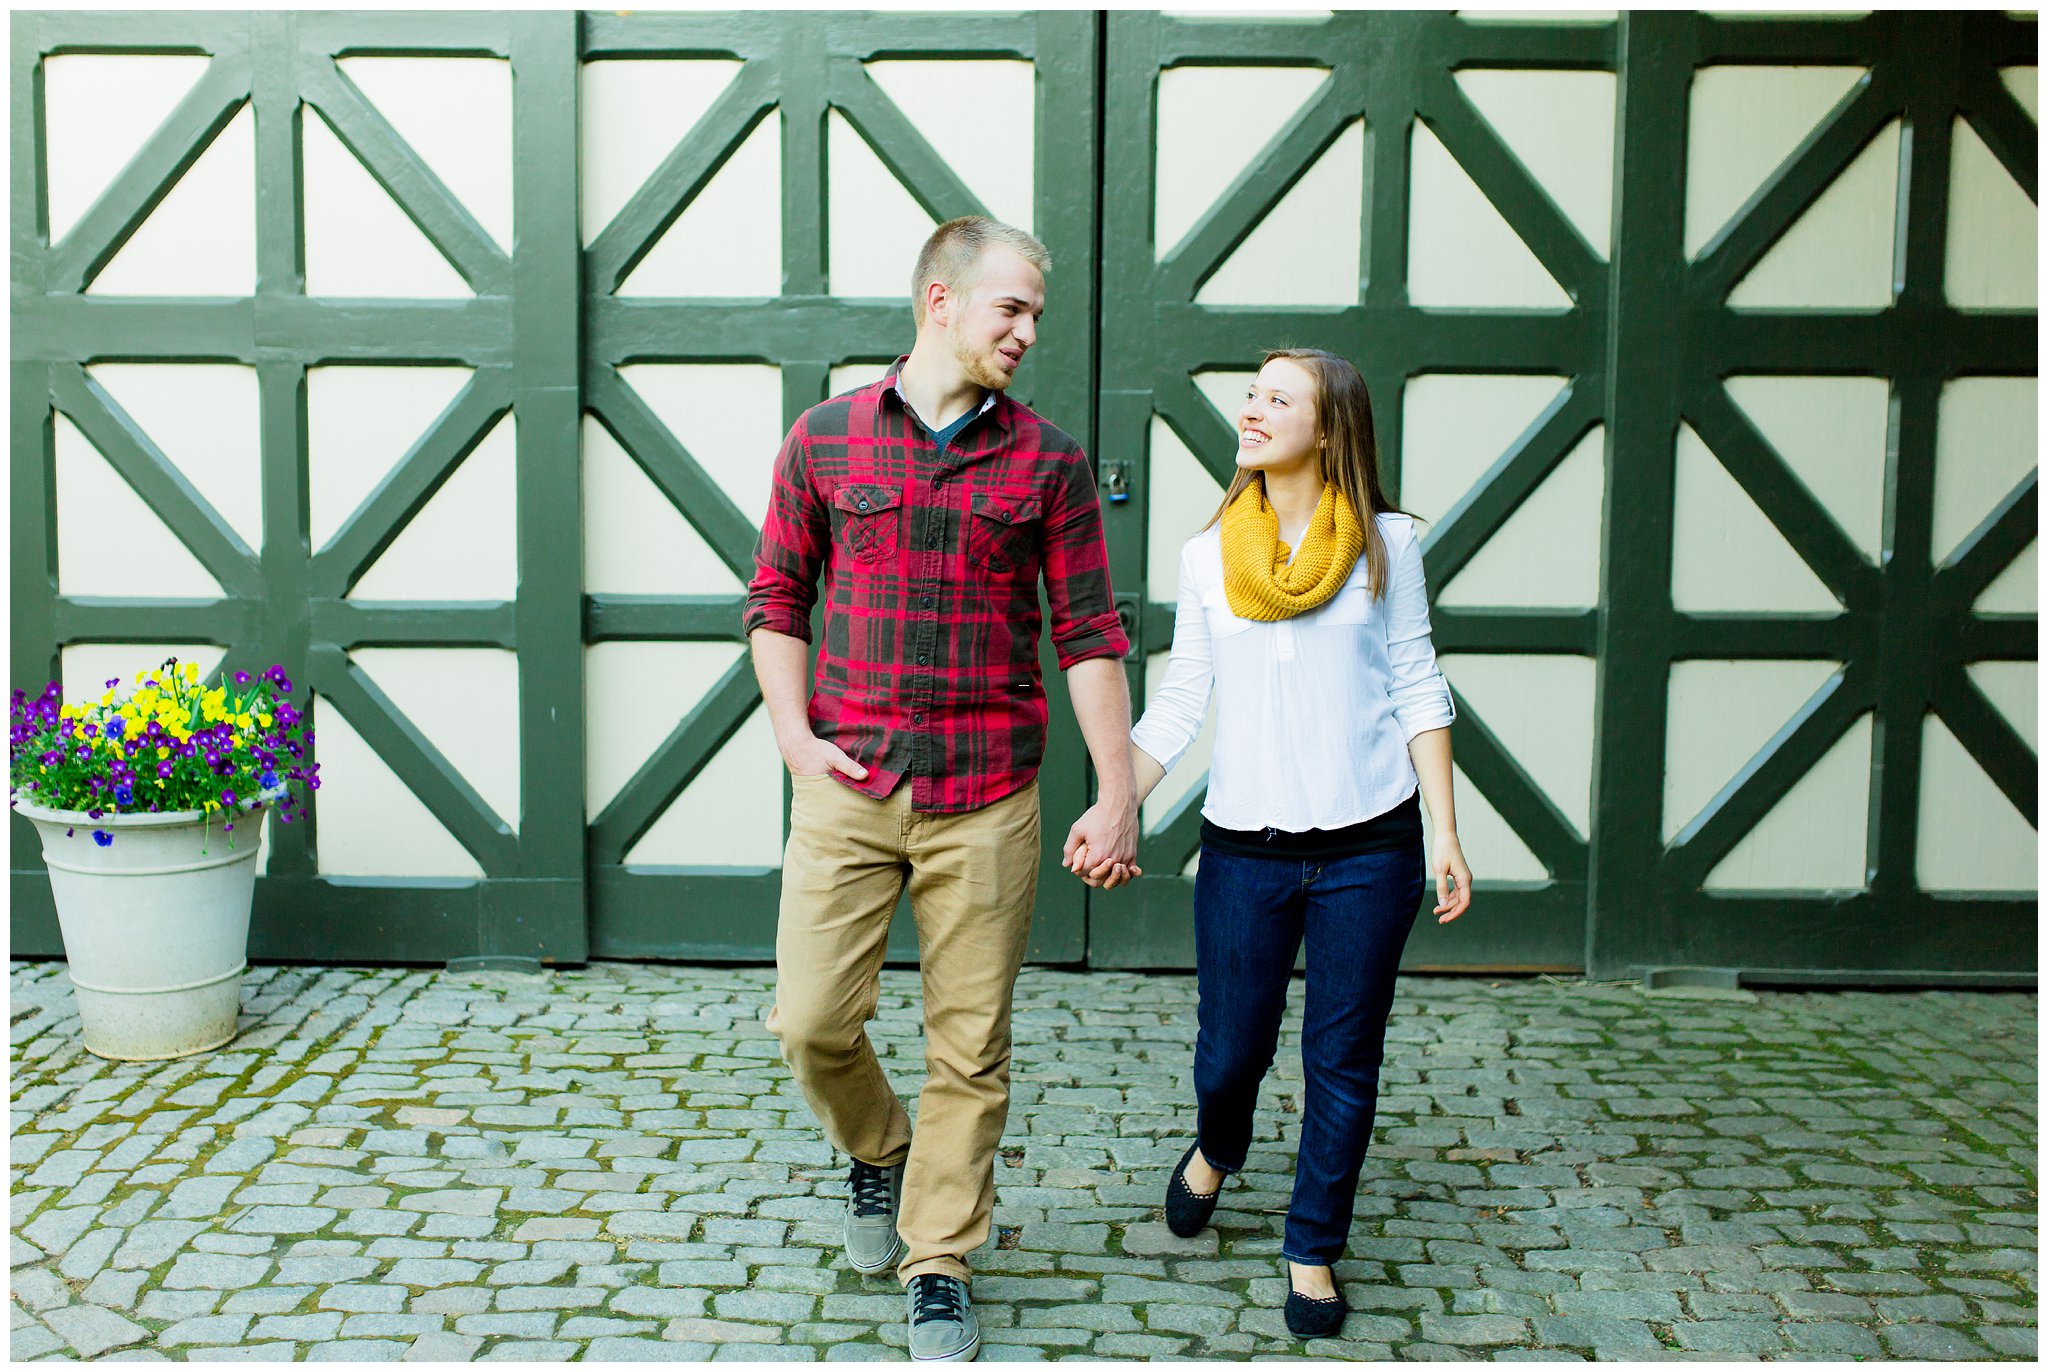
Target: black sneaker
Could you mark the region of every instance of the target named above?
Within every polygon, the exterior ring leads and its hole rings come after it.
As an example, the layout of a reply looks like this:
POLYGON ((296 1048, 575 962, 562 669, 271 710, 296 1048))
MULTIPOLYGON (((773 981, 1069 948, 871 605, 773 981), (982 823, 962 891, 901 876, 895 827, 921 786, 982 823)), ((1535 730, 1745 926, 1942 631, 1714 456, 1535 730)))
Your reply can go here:
POLYGON ((910 1355, 917 1361, 970 1361, 976 1357, 980 1343, 978 1325, 969 1297, 967 1285, 962 1279, 935 1273, 923 1273, 912 1278, 907 1288, 910 1355))

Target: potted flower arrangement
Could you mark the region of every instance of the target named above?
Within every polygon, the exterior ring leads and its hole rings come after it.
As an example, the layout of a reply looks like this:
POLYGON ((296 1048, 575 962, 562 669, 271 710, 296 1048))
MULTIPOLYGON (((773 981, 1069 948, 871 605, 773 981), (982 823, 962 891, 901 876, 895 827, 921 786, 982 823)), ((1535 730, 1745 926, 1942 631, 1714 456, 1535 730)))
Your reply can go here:
POLYGON ((221 1046, 235 1036, 261 822, 270 806, 284 823, 297 816, 294 783, 317 790, 317 768, 307 759, 312 733, 289 698, 293 686, 280 666, 204 687, 195 666, 171 658, 117 701, 114 678, 96 704, 64 703, 57 682, 32 701, 19 689, 12 696, 10 804, 39 830, 87 1050, 118 1061, 179 1057, 221 1046))

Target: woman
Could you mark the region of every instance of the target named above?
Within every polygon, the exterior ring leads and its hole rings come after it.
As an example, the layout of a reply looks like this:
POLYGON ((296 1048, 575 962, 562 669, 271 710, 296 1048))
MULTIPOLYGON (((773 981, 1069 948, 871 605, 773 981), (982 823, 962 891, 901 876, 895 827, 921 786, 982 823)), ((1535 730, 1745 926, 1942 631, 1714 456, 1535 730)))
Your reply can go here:
MULTIPOLYGON (((1439 923, 1456 919, 1470 904, 1470 875, 1456 837, 1448 724, 1455 713, 1432 651, 1421 555, 1411 519, 1393 509, 1380 489, 1368 390, 1351 364, 1322 350, 1291 349, 1268 353, 1238 415, 1237 473, 1215 518, 1183 548, 1172 658, 1163 685, 1132 734, 1140 797, 1150 793, 1198 734, 1214 681, 1219 709, 1194 900, 1199 998, 1196 1056, 1197 1136, 1167 1182, 1166 1215, 1173 1232, 1188 1237, 1207 1225, 1225 1178, 1245 1166, 1259 1084, 1273 1058, 1295 955, 1306 937, 1305 1104, 1296 1176, 1282 1250, 1291 1272, 1286 1324, 1300 1338, 1335 1335, 1347 1311, 1331 1272, 1348 1236, 1358 1175, 1368 1145, 1396 966, 1420 903, 1425 875, 1418 787, 1436 828, 1432 848, 1439 923)), ((1138 870, 1092 863, 1078 845, 1068 864, 1092 883, 1113 888, 1138 870)))

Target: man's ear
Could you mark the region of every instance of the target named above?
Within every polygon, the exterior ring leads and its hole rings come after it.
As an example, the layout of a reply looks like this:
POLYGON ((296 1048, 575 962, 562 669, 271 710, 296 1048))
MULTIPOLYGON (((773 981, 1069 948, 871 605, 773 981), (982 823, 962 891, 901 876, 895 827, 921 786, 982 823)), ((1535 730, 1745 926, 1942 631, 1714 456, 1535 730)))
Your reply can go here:
POLYGON ((925 310, 927 319, 943 327, 950 324, 949 312, 952 296, 948 287, 943 281, 935 280, 926 285, 925 310))

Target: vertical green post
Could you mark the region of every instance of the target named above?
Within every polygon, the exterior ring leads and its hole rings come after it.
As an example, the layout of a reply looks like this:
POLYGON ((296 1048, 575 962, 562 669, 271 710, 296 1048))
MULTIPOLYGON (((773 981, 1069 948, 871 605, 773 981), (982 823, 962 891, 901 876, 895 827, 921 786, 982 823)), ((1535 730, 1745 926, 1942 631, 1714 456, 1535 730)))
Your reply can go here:
POLYGON ((1589 867, 1586 967, 1593 978, 1622 976, 1645 959, 1683 962, 1684 932, 1659 904, 1660 828, 1673 605, 1671 595, 1674 468, 1681 381, 1669 339, 1684 305, 1684 214, 1692 17, 1681 13, 1627 12, 1619 19, 1615 221, 1608 331, 1609 454, 1596 673, 1593 811, 1589 867))
POLYGON ((517 426, 517 511, 519 590, 515 613, 520 691, 521 814, 517 885, 492 884, 479 911, 478 953, 569 963, 586 961, 588 945, 584 877, 584 711, 581 585, 583 562, 580 448, 582 301, 579 195, 579 17, 574 11, 535 12, 510 16, 514 104, 514 245, 513 258, 514 416, 517 426))

